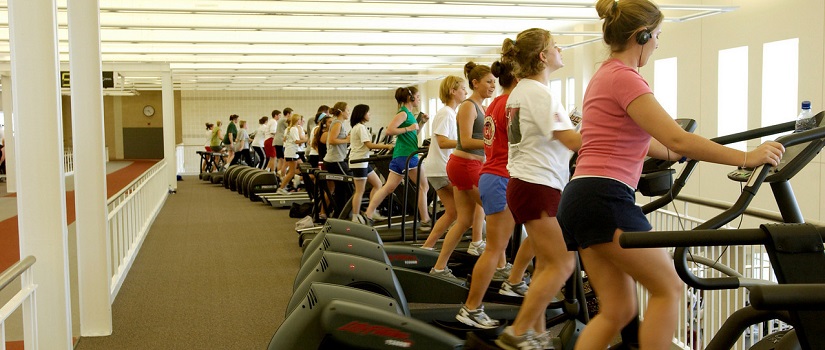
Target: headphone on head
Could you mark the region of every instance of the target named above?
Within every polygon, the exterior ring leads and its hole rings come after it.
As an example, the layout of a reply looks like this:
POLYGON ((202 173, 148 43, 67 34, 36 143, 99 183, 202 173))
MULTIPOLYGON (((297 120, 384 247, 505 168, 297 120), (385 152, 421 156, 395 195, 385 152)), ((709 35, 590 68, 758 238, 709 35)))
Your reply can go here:
POLYGON ((408 87, 406 88, 405 88, 410 96, 410 102, 415 102, 415 97, 412 92, 410 88, 408 87))
POLYGON ((636 41, 639 45, 645 45, 651 38, 651 34, 648 28, 644 28, 644 29, 638 32, 635 37, 636 41))

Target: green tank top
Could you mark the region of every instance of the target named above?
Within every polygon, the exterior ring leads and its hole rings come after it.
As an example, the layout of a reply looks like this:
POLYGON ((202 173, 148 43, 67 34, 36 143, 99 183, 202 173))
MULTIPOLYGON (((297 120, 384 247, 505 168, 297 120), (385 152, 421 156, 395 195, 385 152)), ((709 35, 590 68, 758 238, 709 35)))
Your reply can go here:
MULTIPOLYGON (((415 153, 418 149, 418 143, 417 130, 411 130, 398 135, 393 152, 393 158, 403 157, 407 157, 411 154, 415 153)), ((411 111, 405 107, 401 107, 400 112, 405 112, 407 117, 398 127, 403 128, 413 125, 417 123, 411 111)))
POLYGON ((212 130, 212 135, 210 141, 210 146, 215 147, 217 147, 221 145, 221 139, 219 138, 220 128, 216 127, 212 130))

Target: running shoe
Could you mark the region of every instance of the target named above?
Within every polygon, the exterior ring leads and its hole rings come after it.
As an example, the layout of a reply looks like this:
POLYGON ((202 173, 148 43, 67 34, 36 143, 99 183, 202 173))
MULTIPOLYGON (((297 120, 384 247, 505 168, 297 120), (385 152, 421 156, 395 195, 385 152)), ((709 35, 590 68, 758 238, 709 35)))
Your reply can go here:
MULTIPOLYGON (((387 217, 382 215, 376 210, 373 214, 372 217, 373 220, 378 221, 385 221, 388 219, 387 217)), ((361 213, 366 216, 365 212, 361 213)))
POLYGON ((561 349, 561 346, 555 346, 560 344, 560 338, 555 338, 551 336, 549 330, 540 334, 535 337, 543 349, 561 349))
POLYGON ((508 263, 503 267, 501 268, 496 268, 496 270, 493 276, 492 280, 495 281, 503 281, 509 279, 510 274, 512 269, 512 264, 508 263))
POLYGON ((514 335, 511 326, 507 326, 495 341, 496 344, 503 349, 510 350, 543 350, 542 346, 536 338, 535 333, 532 329, 526 331, 524 335, 518 336, 514 335))
POLYGON ((499 322, 496 320, 492 320, 484 311, 483 305, 475 310, 470 310, 463 304, 455 318, 459 321, 466 325, 483 329, 491 329, 499 326, 499 322))
POLYGON ((527 293, 529 288, 527 284, 523 281, 516 284, 510 284, 506 279, 502 284, 499 290, 499 294, 504 295, 516 297, 525 297, 527 293))
POLYGON ((433 276, 445 278, 457 279, 457 278, 454 274, 453 276, 451 269, 445 267, 445 269, 439 271, 434 268, 430 270, 429 274, 433 276))
POLYGON ((482 240, 483 241, 477 242, 479 243, 473 242, 471 242, 467 249, 467 253, 471 255, 478 256, 480 256, 483 252, 486 247, 486 242, 482 240))

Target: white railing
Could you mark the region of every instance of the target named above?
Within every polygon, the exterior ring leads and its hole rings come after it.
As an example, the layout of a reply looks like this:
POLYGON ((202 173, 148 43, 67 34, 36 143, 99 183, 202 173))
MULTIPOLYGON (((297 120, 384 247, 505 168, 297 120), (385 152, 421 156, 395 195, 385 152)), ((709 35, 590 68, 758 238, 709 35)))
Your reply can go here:
POLYGON ((36 259, 32 256, 29 256, 16 263, 0 274, 0 292, 18 277, 21 277, 22 285, 20 291, 15 294, 10 300, 0 307, 0 350, 5 350, 6 346, 6 331, 5 322, 12 314, 22 306, 24 314, 23 316, 24 324, 24 343, 26 349, 38 349, 37 336, 37 319, 35 310, 36 293, 37 285, 33 283, 31 266, 35 263, 36 259))
POLYGON ((178 162, 180 163, 178 173, 182 175, 196 175, 200 173, 200 163, 201 157, 196 152, 205 150, 204 145, 182 144, 177 145, 178 162))
POLYGON ((73 148, 71 147, 66 147, 64 150, 64 175, 67 176, 73 175, 74 171, 73 154, 73 148))
MULTIPOLYGON (((745 306, 748 302, 746 289, 709 291, 695 290, 685 285, 682 298, 677 330, 673 340, 674 344, 682 349, 689 350, 703 349, 733 312, 745 306)), ((703 257, 713 262, 727 266, 748 278, 776 281, 767 255, 763 246, 734 246, 730 247, 695 247, 690 249, 691 255, 698 259, 703 257)), ((659 210, 647 215, 655 231, 683 230, 691 230, 705 221, 687 216, 687 203, 685 203, 684 211, 678 213, 674 211, 659 210)), ((778 321, 750 327, 738 341, 733 349, 745 350, 765 336, 787 326, 778 321)), ((692 272, 698 276, 706 278, 727 276, 716 270, 701 264, 693 264, 692 272)), ((640 285, 638 289, 640 313, 647 307, 648 295, 640 285)), ((721 229, 731 228, 726 226, 721 229)))
POLYGON ((154 219, 161 208, 168 194, 168 183, 164 175, 168 165, 165 160, 161 160, 122 190, 108 201, 108 212, 110 263, 112 273, 110 285, 110 298, 113 302, 133 262, 154 219))

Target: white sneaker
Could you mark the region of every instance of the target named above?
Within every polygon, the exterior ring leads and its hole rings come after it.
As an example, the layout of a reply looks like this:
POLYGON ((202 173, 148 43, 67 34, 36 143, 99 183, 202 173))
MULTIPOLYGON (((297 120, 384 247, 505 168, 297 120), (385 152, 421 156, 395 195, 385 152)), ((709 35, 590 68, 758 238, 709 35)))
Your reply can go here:
POLYGON ((364 216, 358 214, 354 214, 352 217, 351 221, 355 223, 361 224, 365 224, 366 222, 365 217, 362 217, 364 216))
POLYGON ((284 188, 279 188, 276 192, 276 194, 281 195, 287 195, 291 194, 284 188))
MULTIPOLYGON (((374 211, 372 216, 371 218, 376 221, 383 221, 387 220, 387 217, 382 215, 376 210, 377 211, 374 211)), ((365 215, 367 214, 363 213, 361 213, 365 215)))
POLYGON ((491 329, 499 326, 499 322, 496 320, 492 320, 484 311, 483 305, 475 310, 469 310, 464 304, 455 317, 458 321, 469 326, 484 329, 491 329))
POLYGON ((486 242, 482 240, 477 243, 475 242, 471 242, 467 249, 467 253, 471 255, 478 256, 480 256, 483 252, 486 247, 486 242))

